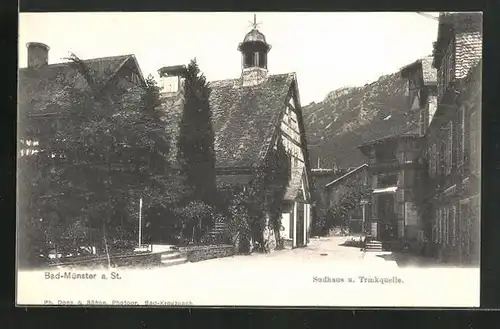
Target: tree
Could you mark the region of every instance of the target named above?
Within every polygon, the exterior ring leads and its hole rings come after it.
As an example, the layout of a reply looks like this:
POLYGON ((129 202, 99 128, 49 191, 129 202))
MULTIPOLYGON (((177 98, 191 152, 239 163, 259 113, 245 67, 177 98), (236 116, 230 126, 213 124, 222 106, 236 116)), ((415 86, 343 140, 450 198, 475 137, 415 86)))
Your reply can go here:
POLYGON ((212 211, 198 213, 195 209, 202 209, 206 206, 194 206, 200 204, 210 207, 217 205, 217 192, 215 166, 214 133, 212 125, 212 115, 209 102, 210 90, 204 76, 200 71, 195 59, 190 62, 184 73, 184 106, 179 129, 178 150, 177 159, 189 191, 184 195, 185 207, 180 211, 190 209, 196 212, 199 224, 194 226, 191 238, 196 237, 197 242, 202 232, 207 232, 213 225, 212 211))
POLYGON ((184 105, 182 117, 180 124, 178 147, 178 160, 181 166, 183 172, 186 176, 187 183, 192 189, 192 195, 188 199, 195 200, 200 200, 210 205, 215 204, 214 196, 216 195, 215 153, 214 148, 214 133, 212 125, 212 115, 209 103, 210 90, 203 74, 201 74, 195 59, 190 62, 184 74, 185 81, 184 88, 184 105))
POLYGON ((98 74, 86 63, 73 54, 70 58, 70 64, 79 73, 75 80, 68 82, 67 86, 51 100, 49 106, 61 112, 61 116, 55 120, 37 121, 24 116, 25 128, 21 133, 23 140, 36 139, 40 144, 40 151, 34 157, 24 157, 21 171, 25 170, 22 183, 31 188, 21 189, 26 202, 21 207, 30 210, 25 217, 23 225, 30 227, 40 226, 44 227, 46 243, 64 246, 68 254, 79 254, 83 241, 101 252, 109 253, 109 245, 121 241, 135 241, 136 231, 137 202, 140 196, 144 198, 146 208, 158 204, 165 206, 176 201, 175 194, 166 159, 169 149, 169 141, 162 123, 159 119, 159 91, 152 77, 148 77, 145 85, 121 84, 116 80, 109 80, 111 73, 98 74), (61 234, 49 233, 48 212, 57 210, 61 234))
POLYGON ((328 209, 325 223, 325 227, 324 231, 329 231, 333 227, 339 225, 342 227, 346 227, 348 218, 347 215, 358 206, 360 205, 362 200, 368 199, 371 197, 372 189, 365 185, 355 181, 354 182, 348 183, 345 186, 347 190, 340 198, 338 202, 334 204, 328 209))

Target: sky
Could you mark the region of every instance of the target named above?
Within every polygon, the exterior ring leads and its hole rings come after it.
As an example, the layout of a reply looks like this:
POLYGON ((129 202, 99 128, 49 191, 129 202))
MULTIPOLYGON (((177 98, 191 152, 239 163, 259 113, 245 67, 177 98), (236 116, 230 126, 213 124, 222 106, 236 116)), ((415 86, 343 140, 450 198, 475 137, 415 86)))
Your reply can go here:
MULTIPOLYGON (((41 42, 49 45, 49 64, 62 62, 72 53, 83 59, 131 54, 136 56, 144 76, 151 74, 158 79, 157 70, 162 67, 189 63, 195 57, 201 69, 209 81, 240 77, 241 71, 241 55, 236 49, 251 27, 253 12, 223 13, 154 12, 144 13, 81 13, 21 13, 19 20, 19 67, 27 67, 27 55, 26 42, 41 42)), ((341 13, 262 13, 257 13, 259 28, 272 48, 268 56, 268 66, 269 74, 293 72, 297 73, 301 105, 322 101, 329 92, 342 87, 360 86, 375 81, 382 75, 393 73, 409 63, 432 53, 432 43, 437 37, 437 20, 413 12, 341 13)), ((435 16, 439 13, 426 13, 435 16)))

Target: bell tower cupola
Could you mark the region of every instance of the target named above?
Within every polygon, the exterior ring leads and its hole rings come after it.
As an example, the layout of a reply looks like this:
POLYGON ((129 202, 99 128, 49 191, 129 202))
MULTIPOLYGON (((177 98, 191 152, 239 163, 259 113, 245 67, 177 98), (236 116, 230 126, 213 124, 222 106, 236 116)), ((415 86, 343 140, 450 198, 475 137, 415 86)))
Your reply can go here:
POLYGON ((256 85, 263 81, 267 76, 267 63, 268 65, 267 57, 269 50, 270 52, 271 46, 266 41, 265 36, 257 28, 259 25, 256 20, 256 15, 254 15, 254 20, 252 24, 252 30, 246 34, 243 41, 239 44, 238 49, 242 55, 242 79, 243 85, 256 85))

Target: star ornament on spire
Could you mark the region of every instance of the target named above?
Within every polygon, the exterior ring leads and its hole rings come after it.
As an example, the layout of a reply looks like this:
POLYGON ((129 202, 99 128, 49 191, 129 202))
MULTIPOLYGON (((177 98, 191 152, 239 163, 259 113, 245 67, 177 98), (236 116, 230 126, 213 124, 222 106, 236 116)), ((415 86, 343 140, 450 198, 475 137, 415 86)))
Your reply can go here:
POLYGON ((254 17, 253 22, 249 21, 250 25, 251 23, 250 27, 254 28, 252 29, 257 29, 258 26, 262 24, 262 22, 257 23, 256 16, 256 14, 254 14, 254 17))

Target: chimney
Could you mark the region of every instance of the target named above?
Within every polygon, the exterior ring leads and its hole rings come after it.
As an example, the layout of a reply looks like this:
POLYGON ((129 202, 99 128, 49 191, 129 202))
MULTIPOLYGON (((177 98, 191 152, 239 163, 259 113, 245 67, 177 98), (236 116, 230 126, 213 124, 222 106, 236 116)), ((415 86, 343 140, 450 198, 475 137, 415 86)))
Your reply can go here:
POLYGON ((31 42, 26 45, 28 49, 28 68, 39 68, 48 65, 48 55, 49 47, 43 43, 35 42, 31 42))
POLYGON ((160 85, 161 93, 165 96, 174 96, 178 94, 178 93, 182 91, 183 83, 183 75, 186 69, 185 65, 179 65, 175 66, 163 67, 158 70, 159 75, 161 80, 160 85))

